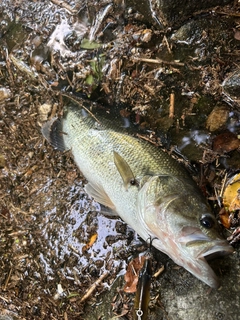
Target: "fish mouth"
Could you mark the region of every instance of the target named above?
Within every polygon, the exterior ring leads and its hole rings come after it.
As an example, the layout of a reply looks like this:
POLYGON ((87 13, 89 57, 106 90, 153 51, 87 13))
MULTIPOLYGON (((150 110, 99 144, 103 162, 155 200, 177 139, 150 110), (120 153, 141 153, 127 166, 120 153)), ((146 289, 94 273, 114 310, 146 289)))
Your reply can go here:
POLYGON ((226 256, 232 253, 233 253, 234 249, 229 245, 227 241, 221 240, 213 240, 211 241, 207 240, 210 241, 203 244, 203 249, 199 251, 195 261, 198 261, 198 266, 200 267, 195 270, 195 274, 197 278, 198 278, 207 284, 211 287, 215 289, 217 289, 220 287, 220 283, 219 279, 211 267, 208 263, 208 261, 213 259, 216 258, 226 256))
POLYGON ((229 244, 226 240, 222 239, 212 239, 207 235, 203 233, 199 228, 188 227, 184 227, 182 231, 185 235, 185 236, 179 238, 179 242, 185 243, 186 247, 190 249, 196 259, 203 258, 207 260, 210 260, 214 258, 228 255, 232 253, 234 249, 229 244))
POLYGON ((209 246, 202 251, 199 256, 200 259, 202 257, 208 261, 218 257, 221 257, 226 256, 232 253, 233 253, 234 249, 229 245, 227 241, 223 240, 216 240, 211 243, 209 243, 209 246))
POLYGON ((211 287, 216 289, 221 285, 218 278, 208 263, 209 260, 219 257, 225 256, 230 254, 234 251, 233 247, 229 245, 227 241, 219 238, 217 239, 212 239, 207 235, 203 233, 199 228, 188 227, 184 227, 182 231, 183 231, 184 236, 180 237, 179 240, 183 246, 185 246, 189 255, 191 256, 187 262, 186 260, 184 267, 202 281, 209 285, 211 287))

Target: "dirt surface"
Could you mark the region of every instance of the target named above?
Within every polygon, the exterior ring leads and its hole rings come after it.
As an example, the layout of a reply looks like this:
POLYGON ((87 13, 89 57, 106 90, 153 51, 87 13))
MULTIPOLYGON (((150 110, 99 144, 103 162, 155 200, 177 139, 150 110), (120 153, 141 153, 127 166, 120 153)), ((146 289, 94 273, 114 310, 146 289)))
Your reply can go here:
MULTIPOLYGON (((226 144, 235 146, 227 150, 225 144, 216 141, 214 151, 212 141, 230 129, 235 136, 239 135, 239 99, 224 93, 221 85, 239 66, 240 43, 238 38, 240 13, 237 6, 216 8, 216 14, 208 13, 209 24, 190 22, 178 30, 159 30, 157 25, 144 25, 138 13, 124 8, 120 2, 92 1, 68 1, 3 1, 0 5, 0 248, 0 319, 132 319, 134 295, 123 291, 124 284, 123 275, 130 260, 148 248, 124 222, 117 218, 109 218, 100 213, 100 206, 84 192, 85 181, 73 161, 69 152, 63 153, 53 150, 42 137, 41 126, 50 117, 61 114, 66 95, 88 99, 98 104, 117 121, 122 116, 134 124, 139 135, 150 142, 168 149, 177 144, 183 153, 192 161, 191 166, 198 174, 196 179, 218 214, 220 210, 216 200, 220 193, 226 172, 235 173, 239 166, 239 146, 231 136, 226 144), (221 108, 222 116, 213 122, 221 108)), ((153 249, 153 273, 165 266, 164 272, 152 281, 149 319, 216 320, 239 319, 240 279, 238 232, 240 218, 238 208, 231 217, 229 226, 221 218, 227 238, 235 231, 232 241, 236 250, 234 255, 212 262, 214 269, 222 280, 222 287, 217 291, 211 290, 182 268, 175 265, 169 258, 153 249)), ((186 163, 190 163, 175 152, 175 157, 186 163)))

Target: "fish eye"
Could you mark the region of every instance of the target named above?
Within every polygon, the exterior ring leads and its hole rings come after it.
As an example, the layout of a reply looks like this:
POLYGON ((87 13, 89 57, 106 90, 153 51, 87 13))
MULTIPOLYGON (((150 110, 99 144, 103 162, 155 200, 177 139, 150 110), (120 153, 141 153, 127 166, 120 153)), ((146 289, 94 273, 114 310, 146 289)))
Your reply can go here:
POLYGON ((130 182, 131 185, 135 185, 136 183, 136 181, 133 177, 130 181, 130 182))
POLYGON ((207 229, 211 229, 214 225, 215 223, 214 219, 210 216, 205 215, 201 217, 200 222, 200 223, 202 226, 203 227, 207 229))
POLYGON ((135 186, 137 186, 138 188, 139 184, 139 183, 137 179, 133 178, 129 181, 130 185, 135 186))

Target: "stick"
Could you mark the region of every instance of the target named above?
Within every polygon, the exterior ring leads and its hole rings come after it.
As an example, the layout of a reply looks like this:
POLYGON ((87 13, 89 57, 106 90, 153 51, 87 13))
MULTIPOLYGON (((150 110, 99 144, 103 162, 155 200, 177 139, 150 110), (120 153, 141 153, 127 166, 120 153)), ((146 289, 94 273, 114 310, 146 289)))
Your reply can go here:
POLYGON ((220 193, 219 197, 222 197, 223 195, 224 190, 226 183, 227 177, 227 173, 226 173, 223 180, 220 193))
POLYGON ((89 109, 84 106, 82 100, 78 100, 78 98, 77 97, 73 97, 73 96, 67 93, 61 93, 61 95, 69 98, 76 103, 87 112, 95 119, 97 123, 101 124, 100 122, 89 109))
POLYGON ((2 291, 6 291, 8 285, 12 272, 13 268, 11 268, 8 274, 8 276, 2 289, 4 290, 2 291))
POLYGON ((162 63, 165 64, 169 65, 184 66, 184 63, 173 61, 166 61, 158 58, 154 59, 143 58, 133 57, 133 60, 138 61, 140 61, 149 63, 162 64, 162 63))
POLYGON ((170 99, 169 114, 169 118, 171 118, 171 120, 174 116, 174 109, 175 99, 175 95, 176 94, 172 93, 170 95, 170 99))
POLYGON ((167 39, 165 35, 164 34, 163 41, 166 45, 169 53, 171 54, 172 52, 167 39))
POLYGON ((153 276, 155 278, 157 278, 164 270, 165 269, 163 265, 153 276))
POLYGON ((160 146, 162 145, 158 143, 153 141, 149 138, 140 134, 136 134, 136 138, 137 137, 141 139, 145 140, 156 146, 160 146))
POLYGON ((103 274, 98 278, 100 279, 96 280, 88 290, 85 295, 81 298, 80 303, 83 302, 90 297, 90 296, 99 284, 106 278, 109 273, 110 272, 107 272, 103 274))

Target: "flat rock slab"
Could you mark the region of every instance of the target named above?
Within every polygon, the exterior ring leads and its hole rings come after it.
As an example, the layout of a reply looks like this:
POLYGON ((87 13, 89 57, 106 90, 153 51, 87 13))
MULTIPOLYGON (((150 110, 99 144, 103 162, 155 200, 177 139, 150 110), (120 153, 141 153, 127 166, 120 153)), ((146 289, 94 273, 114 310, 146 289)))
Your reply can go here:
POLYGON ((239 319, 240 287, 240 277, 239 252, 236 251, 233 255, 222 259, 215 260, 212 266, 215 266, 215 270, 222 273, 221 280, 223 285, 217 290, 211 290, 204 284, 192 278, 192 276, 184 273, 177 280, 177 274, 171 271, 172 277, 175 283, 175 288, 170 286, 161 286, 160 290, 162 302, 168 315, 168 319, 181 320, 230 320, 235 320, 239 319))

